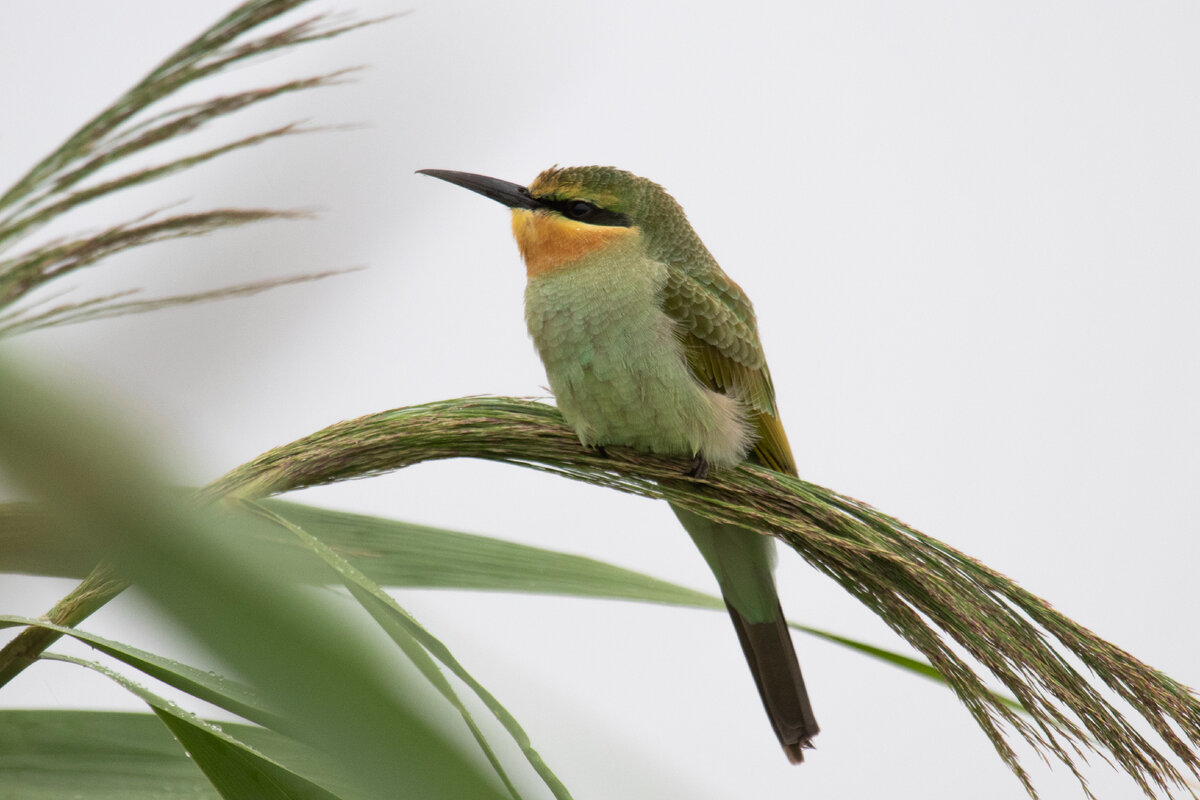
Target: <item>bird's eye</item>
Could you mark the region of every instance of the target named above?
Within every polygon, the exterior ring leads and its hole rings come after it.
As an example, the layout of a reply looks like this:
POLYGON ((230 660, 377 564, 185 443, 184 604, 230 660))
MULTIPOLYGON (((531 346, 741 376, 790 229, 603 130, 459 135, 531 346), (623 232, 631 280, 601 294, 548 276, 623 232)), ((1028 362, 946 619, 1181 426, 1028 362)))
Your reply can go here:
POLYGON ((565 210, 568 216, 573 219, 580 220, 585 220, 597 210, 597 207, 586 201, 579 200, 571 202, 565 210))
POLYGON ((552 197, 535 197, 534 199, 539 206, 550 209, 569 219, 584 222, 589 225, 625 227, 631 227, 632 223, 629 217, 624 213, 600 207, 589 201, 580 199, 556 199, 552 197))

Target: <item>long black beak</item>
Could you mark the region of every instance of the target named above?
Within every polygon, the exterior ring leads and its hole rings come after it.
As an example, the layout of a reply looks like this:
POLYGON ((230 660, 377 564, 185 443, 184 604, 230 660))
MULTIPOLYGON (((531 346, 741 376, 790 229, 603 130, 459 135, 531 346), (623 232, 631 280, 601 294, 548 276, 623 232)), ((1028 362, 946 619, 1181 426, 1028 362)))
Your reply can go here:
POLYGON ((478 193, 511 208, 536 209, 542 204, 532 196, 526 188, 517 184, 482 175, 464 172, 436 169, 420 169, 418 173, 435 177, 478 193))

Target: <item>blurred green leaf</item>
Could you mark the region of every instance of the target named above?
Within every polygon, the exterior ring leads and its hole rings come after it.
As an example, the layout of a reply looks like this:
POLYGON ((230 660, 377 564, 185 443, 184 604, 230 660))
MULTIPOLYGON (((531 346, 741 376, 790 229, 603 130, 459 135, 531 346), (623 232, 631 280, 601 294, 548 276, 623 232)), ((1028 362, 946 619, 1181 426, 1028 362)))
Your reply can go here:
POLYGON ((349 560, 380 585, 394 586, 470 589, 636 600, 725 610, 724 602, 709 594, 689 589, 637 572, 590 558, 524 545, 489 537, 365 515, 337 511, 268 498, 258 502, 299 526, 349 560))
MULTIPOLYGON (((391 586, 492 590, 629 600, 724 611, 725 605, 721 598, 597 560, 478 535, 270 499, 257 502, 298 525, 381 584, 391 586)), ((792 628, 944 684, 941 674, 924 661, 789 620, 792 628)), ((1019 710, 1021 704, 999 695, 1002 701, 1019 710)))
POLYGON ((9 800, 80 800, 177 800, 182 797, 215 800, 219 795, 195 764, 184 753, 173 736, 153 714, 91 711, 23 710, 0 710, 0 796, 9 800))
POLYGON ((293 534, 336 572, 352 595, 371 615, 394 642, 404 650, 430 682, 460 714, 499 776, 513 795, 517 795, 486 740, 451 686, 434 663, 434 658, 448 669, 480 698, 517 744, 530 764, 558 800, 570 800, 570 793, 534 748, 527 734, 508 710, 462 666, 445 645, 422 626, 377 584, 319 540, 278 513, 252 501, 241 501, 242 506, 262 515, 293 534))
POLYGON ((103 414, 95 402, 46 391, 0 359, 0 463, 16 483, 48 501, 64 530, 76 533, 75 544, 111 561, 185 631, 189 632, 252 686, 280 723, 280 731, 332 756, 373 796, 389 796, 401 790, 415 795, 493 798, 500 796, 477 769, 408 708, 394 671, 344 617, 344 613, 274 577, 282 565, 277 548, 264 549, 249 520, 199 512, 159 485, 162 470, 148 464, 114 428, 102 425, 103 414))
POLYGON ((40 627, 71 637, 163 683, 247 720, 266 726, 278 725, 277 721, 258 695, 242 682, 207 671, 119 642, 78 629, 55 625, 44 620, 10 615, 0 615, 0 629, 16 626, 40 627))
MULTIPOLYGON (((258 752, 219 725, 205 721, 167 701, 140 685, 94 662, 67 656, 54 655, 43 658, 78 665, 100 673, 120 684, 146 702, 158 718, 170 731, 225 800, 339 800, 338 796, 312 782, 294 770, 258 752)), ((319 753, 309 750, 303 763, 308 764, 322 760, 319 753)), ((351 795, 342 794, 343 799, 347 800, 351 795)))

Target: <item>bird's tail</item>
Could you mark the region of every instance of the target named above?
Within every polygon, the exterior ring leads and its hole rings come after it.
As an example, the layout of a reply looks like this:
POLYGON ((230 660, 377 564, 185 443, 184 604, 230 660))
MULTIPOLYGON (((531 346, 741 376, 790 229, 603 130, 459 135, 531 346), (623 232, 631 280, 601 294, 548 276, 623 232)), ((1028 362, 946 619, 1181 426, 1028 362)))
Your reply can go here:
POLYGON ((728 610, 767 714, 789 761, 799 764, 803 759, 803 750, 812 747, 811 739, 819 732, 788 628, 776 592, 773 574, 774 544, 771 538, 737 526, 715 522, 676 506, 671 506, 716 575, 728 610))
POLYGON ((796 764, 803 762, 803 750, 813 747, 811 739, 819 732, 788 628, 781 608, 776 619, 765 622, 750 622, 727 603, 728 610, 766 711, 784 752, 791 763, 796 764))

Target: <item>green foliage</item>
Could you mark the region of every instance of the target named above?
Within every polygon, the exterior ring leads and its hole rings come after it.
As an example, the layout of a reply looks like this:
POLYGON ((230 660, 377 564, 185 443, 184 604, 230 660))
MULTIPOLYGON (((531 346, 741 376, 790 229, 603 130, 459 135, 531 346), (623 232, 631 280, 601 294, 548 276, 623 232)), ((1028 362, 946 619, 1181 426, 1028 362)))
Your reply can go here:
POLYGON ((1054 640, 1146 719, 1172 752, 1194 772, 1200 764, 1193 749, 1200 743, 1200 704, 1189 690, 1057 612, 1046 602, 978 562, 863 503, 793 477, 749 465, 702 480, 685 479, 679 461, 609 447, 605 456, 580 448, 575 435, 552 406, 510 398, 469 398, 395 410, 337 424, 260 456, 209 487, 206 496, 258 497, 392 470, 453 454, 521 465, 623 491, 667 500, 714 519, 772 533, 853 594, 924 655, 952 688, 1032 795, 1034 790, 1004 735, 1012 729, 1041 751, 1059 758, 1083 781, 1074 759, 1082 748, 1105 753, 1134 778, 1148 795, 1183 784, 1184 777, 1171 761, 1133 727, 1110 701, 1065 659, 1054 640), (987 668, 1017 699, 1031 718, 1029 722, 993 693, 956 647, 987 668))
POLYGON ((180 749, 175 739, 153 714, 37 710, 0 710, 0 771, 8 797, 36 797, 45 800, 67 800, 84 796, 92 800, 156 800, 166 795, 211 799, 220 797, 197 768, 180 749))
MULTIPOLYGON (((245 680, 256 702, 242 704, 240 713, 255 713, 252 720, 332 758, 363 796, 385 796, 399 786, 417 796, 500 797, 472 764, 418 716, 412 705, 414 695, 359 628, 348 625, 328 596, 315 597, 287 577, 296 567, 252 532, 262 522, 247 515, 221 514, 218 508, 199 509, 158 485, 155 468, 130 449, 121 434, 97 421, 96 408, 64 402, 0 361, 0 465, 31 494, 47 498, 57 522, 80 548, 108 561, 173 619, 181 631, 190 634, 245 680)), ((168 723, 225 797, 260 797, 260 784, 282 785, 278 768, 254 759, 234 742, 206 735, 171 718, 168 723)), ((288 777, 289 796, 318 796, 290 792, 309 783, 288 777)), ((216 678, 206 682, 210 689, 222 684, 216 678)))

